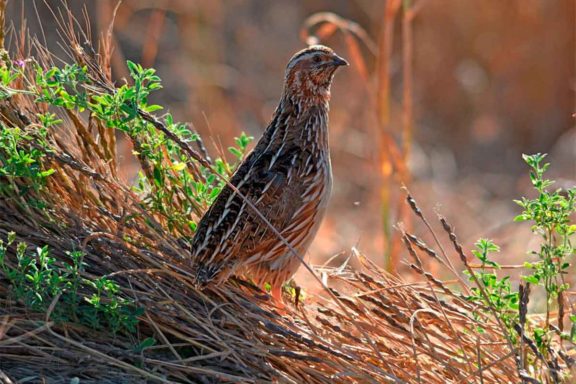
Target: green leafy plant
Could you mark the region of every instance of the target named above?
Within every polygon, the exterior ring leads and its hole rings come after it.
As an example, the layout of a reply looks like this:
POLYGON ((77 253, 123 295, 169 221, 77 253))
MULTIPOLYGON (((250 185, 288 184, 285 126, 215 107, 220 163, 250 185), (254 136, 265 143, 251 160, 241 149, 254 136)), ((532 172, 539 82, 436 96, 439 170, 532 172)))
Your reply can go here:
MULTIPOLYGON (((551 189, 555 181, 544 178, 544 174, 549 167, 550 163, 544 163, 545 154, 523 155, 524 160, 530 167, 530 180, 537 193, 536 197, 532 199, 524 198, 515 202, 523 208, 522 213, 516 217, 515 221, 532 223, 531 230, 542 239, 540 248, 532 253, 539 258, 534 262, 526 262, 524 266, 532 272, 522 277, 525 281, 544 288, 546 295, 546 324, 535 339, 540 340, 539 347, 545 349, 549 344, 551 337, 549 323, 549 315, 555 303, 557 307, 562 306, 563 294, 570 287, 564 278, 570 267, 571 256, 576 252, 572 244, 576 229, 576 225, 571 221, 571 217, 576 211, 576 186, 567 190, 557 189, 551 189)), ((570 337, 574 340, 576 332, 576 318, 573 314, 570 318, 573 324, 570 337)))
POLYGON ((33 208, 44 211, 47 206, 46 202, 37 194, 45 188, 47 178, 56 171, 48 166, 46 151, 42 147, 45 143, 45 132, 42 127, 29 130, 24 130, 18 127, 7 127, 0 122, 0 197, 10 198, 20 206, 24 206, 28 209, 33 208))
MULTIPOLYGON (((480 239, 475 243, 476 249, 471 252, 481 263, 479 270, 473 272, 477 280, 482 284, 488 299, 482 293, 480 287, 471 287, 472 294, 466 297, 467 300, 478 304, 483 308, 493 308, 499 314, 514 342, 516 340, 514 326, 518 320, 519 296, 518 292, 513 290, 509 276, 499 278, 496 272, 500 268, 500 264, 490 259, 489 257, 491 253, 499 252, 500 248, 491 240, 487 239, 480 239)), ((473 279, 469 272, 465 270, 471 281, 473 279)), ((487 309, 483 309, 481 312, 487 313, 487 309)), ((478 330, 483 333, 483 328, 478 330)))
MULTIPOLYGON (((570 267, 571 258, 575 252, 572 241, 576 232, 576 225, 571 220, 576 212, 576 187, 566 190, 558 189, 552 190, 553 181, 543 177, 550 164, 542 162, 546 155, 535 154, 522 156, 530 168, 530 180, 537 193, 535 198, 524 198, 514 201, 524 209, 514 220, 518 222, 532 222, 531 230, 542 240, 539 249, 532 252, 539 260, 524 263, 522 267, 531 272, 522 276, 523 281, 544 288, 546 303, 546 320, 544 324, 530 326, 528 333, 543 356, 547 356, 554 336, 558 331, 563 329, 562 310, 558 319, 558 327, 552 327, 550 323, 550 315, 553 310, 563 308, 563 293, 570 287, 564 278, 570 267)), ((471 294, 466 299, 479 305, 479 312, 488 316, 493 310, 503 322, 514 345, 518 342, 519 317, 519 294, 511 285, 510 276, 499 277, 497 273, 501 265, 490 259, 490 254, 499 252, 499 247, 490 240, 480 239, 472 253, 480 262, 479 270, 472 272, 483 288, 473 286, 471 294), (484 289, 486 296, 481 293, 484 289)), ((570 333, 559 335, 564 339, 576 340, 576 313, 568 316, 572 324, 570 333)), ((467 270, 465 273, 473 280, 472 276, 467 270)))
MULTIPOLYGON (((133 143, 133 152, 142 166, 133 189, 142 195, 142 203, 149 213, 160 216, 170 231, 185 238, 195 231, 197 218, 217 197, 225 182, 245 156, 252 138, 243 133, 235 139, 235 145, 228 148, 235 161, 229 162, 222 158, 216 158, 211 167, 206 167, 189 158, 167 134, 158 130, 143 114, 159 111, 163 107, 147 102, 151 93, 162 88, 161 80, 153 68, 145 68, 131 61, 126 62, 132 80, 114 89, 102 89, 94 84, 86 67, 75 64, 67 64, 62 67, 43 68, 31 59, 17 65, 10 62, 0 67, 0 98, 9 98, 19 93, 33 96, 35 103, 42 103, 58 109, 80 112, 88 111, 92 119, 99 125, 124 132, 133 143), (33 72, 34 80, 26 76, 31 72, 25 70, 26 65, 33 72), (14 86, 16 81, 27 88, 14 86)), ((44 183, 44 179, 54 171, 47 167, 43 167, 43 161, 50 148, 45 139, 46 133, 62 122, 55 113, 44 113, 37 116, 41 124, 32 124, 24 129, 13 127, 2 127, 2 139, 0 143, 0 176, 27 177, 26 188, 40 189, 44 183)), ((175 121, 169 112, 158 118, 168 131, 184 143, 200 142, 200 136, 187 125, 175 121)))
POLYGON ((87 93, 82 86, 88 82, 87 71, 85 67, 81 67, 75 64, 70 65, 66 64, 63 68, 53 67, 45 71, 41 66, 36 65, 36 91, 37 93, 36 102, 44 102, 54 106, 70 109, 76 108, 83 111, 88 107, 88 97, 87 93))
MULTIPOLYGON (((27 189, 33 189, 37 191, 43 187, 45 178, 51 175, 54 171, 53 169, 43 169, 42 162, 46 155, 42 150, 28 146, 30 142, 35 138, 27 132, 17 127, 12 128, 4 126, 0 126, 2 133, 0 137, 0 176, 3 176, 10 181, 19 178, 26 178, 28 182, 26 189, 19 192, 24 195, 27 189)), ((13 191, 14 185, 10 183, 3 184, 3 188, 9 188, 13 191)))
MULTIPOLYGON (((211 169, 195 163, 164 133, 157 130, 154 125, 143 117, 141 113, 150 113, 163 109, 161 106, 147 103, 151 93, 161 88, 161 81, 153 69, 128 61, 127 65, 133 84, 127 83, 110 92, 88 93, 90 81, 86 74, 86 69, 77 65, 68 65, 61 69, 53 68, 46 71, 37 70, 36 83, 37 101, 47 103, 53 106, 82 111, 86 109, 106 127, 119 130, 127 134, 134 145, 133 153, 141 163, 142 169, 138 175, 134 189, 143 196, 142 203, 150 213, 163 217, 169 230, 177 234, 185 236, 196 229, 196 222, 192 219, 193 213, 197 215, 211 205, 223 187, 224 181, 215 174, 228 178, 235 168, 244 157, 252 138, 244 134, 235 139, 236 145, 228 148, 237 161, 232 164, 221 158, 216 159, 211 169)), ((186 124, 175 122, 171 114, 167 113, 159 119, 168 130, 185 143, 200 141, 199 135, 190 129, 186 124)))
POLYGON ((50 253, 48 246, 40 247, 31 252, 24 242, 15 243, 16 233, 10 231, 6 243, 0 239, 0 269, 12 286, 12 294, 16 300, 20 301, 27 307, 36 312, 47 312, 53 301, 57 299, 57 304, 53 308, 50 318, 58 322, 77 322, 96 329, 110 329, 113 333, 122 332, 135 332, 138 319, 142 312, 133 301, 120 296, 119 285, 106 277, 101 277, 94 280, 88 279, 82 276, 84 268, 82 253, 78 251, 68 252, 69 259, 67 264, 62 267, 50 253), (15 245, 15 261, 11 262, 8 258, 8 249, 15 245))

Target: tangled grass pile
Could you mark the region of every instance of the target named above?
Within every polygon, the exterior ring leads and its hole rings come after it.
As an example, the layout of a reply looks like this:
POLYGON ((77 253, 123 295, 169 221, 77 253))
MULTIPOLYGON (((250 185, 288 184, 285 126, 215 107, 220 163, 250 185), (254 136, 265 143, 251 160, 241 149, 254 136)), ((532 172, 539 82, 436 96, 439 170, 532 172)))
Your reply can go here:
MULTIPOLYGON (((412 268, 423 277, 421 283, 408 283, 381 270, 357 252, 352 252, 362 268, 334 267, 315 268, 331 291, 331 298, 310 297, 296 307, 290 304, 287 315, 278 313, 265 292, 237 278, 221 287, 196 288, 192 279, 188 243, 196 224, 235 167, 221 159, 210 160, 197 134, 168 115, 154 115, 162 107, 148 104, 149 93, 161 87, 154 71, 129 62, 131 81, 117 87, 110 78, 110 36, 102 40, 96 53, 70 13, 59 18, 71 62, 57 67, 51 54, 32 37, 16 43, 15 55, 2 50, 0 73, 0 382, 11 383, 24 379, 35 382, 130 383, 149 382, 214 383, 218 382, 349 383, 474 383, 559 382, 567 377, 572 360, 557 343, 540 344, 532 338, 526 314, 527 284, 504 310, 489 299, 490 286, 481 281, 485 275, 474 272, 447 221, 441 221, 471 281, 459 280, 462 294, 426 272, 422 256, 456 272, 445 254, 436 252, 410 233, 402 236, 413 261, 412 268), (124 181, 120 171, 123 165, 117 154, 117 138, 130 141, 141 170, 135 182, 124 181)), ((241 160, 251 139, 242 135, 231 152, 241 160)), ((412 197, 407 198, 417 216, 425 220, 412 197)), ((485 242, 483 257, 494 248, 485 242)))

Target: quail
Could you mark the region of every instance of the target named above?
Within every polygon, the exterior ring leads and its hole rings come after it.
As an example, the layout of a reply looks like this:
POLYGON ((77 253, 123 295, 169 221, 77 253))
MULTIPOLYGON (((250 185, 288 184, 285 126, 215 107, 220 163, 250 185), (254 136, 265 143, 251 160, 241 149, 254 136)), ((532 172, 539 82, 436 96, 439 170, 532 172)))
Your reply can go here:
POLYGON ((270 284, 272 297, 282 306, 282 285, 294 275, 317 232, 326 210, 332 186, 332 178, 328 136, 328 118, 331 82, 337 69, 349 64, 331 49, 321 45, 314 45, 297 52, 289 61, 286 68, 282 95, 271 121, 253 150, 239 166, 229 181, 241 195, 226 185, 199 223, 191 245, 192 262, 195 269, 197 282, 202 285, 213 283, 220 284, 233 275, 240 275, 251 279, 258 285, 270 284), (266 224, 254 210, 253 206, 270 222, 266 224), (284 241, 271 229, 270 224, 283 236, 284 241), (252 207, 245 200, 250 199, 252 207))

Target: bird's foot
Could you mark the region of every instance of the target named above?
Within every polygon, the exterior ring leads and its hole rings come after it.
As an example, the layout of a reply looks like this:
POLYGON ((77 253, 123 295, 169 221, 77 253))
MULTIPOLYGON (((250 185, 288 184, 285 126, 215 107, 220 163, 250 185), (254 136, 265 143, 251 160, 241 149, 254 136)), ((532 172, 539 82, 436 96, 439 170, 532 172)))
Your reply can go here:
POLYGON ((271 288, 271 295, 274 301, 274 303, 281 314, 286 314, 287 312, 287 308, 283 301, 282 292, 282 287, 281 285, 279 286, 275 286, 271 288))

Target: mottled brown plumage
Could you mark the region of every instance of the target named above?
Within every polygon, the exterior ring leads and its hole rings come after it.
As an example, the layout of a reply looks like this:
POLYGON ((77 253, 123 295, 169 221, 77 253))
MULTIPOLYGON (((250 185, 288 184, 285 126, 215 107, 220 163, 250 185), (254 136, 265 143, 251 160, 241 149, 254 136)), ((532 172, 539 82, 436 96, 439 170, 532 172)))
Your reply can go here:
MULTIPOLYGON (((330 193, 332 182, 328 141, 328 114, 331 82, 336 68, 348 64, 329 48, 317 45, 300 51, 291 58, 286 69, 283 93, 272 120, 254 149, 241 164, 231 179, 231 183, 250 201, 303 258, 315 235, 323 217, 330 193)), ((301 262, 240 196, 227 185, 200 222, 192 244, 192 260, 197 270, 198 282, 202 284, 212 281, 220 284, 234 274, 240 274, 252 279, 258 284, 271 283, 274 298, 281 301, 281 286, 296 272, 301 262)))

